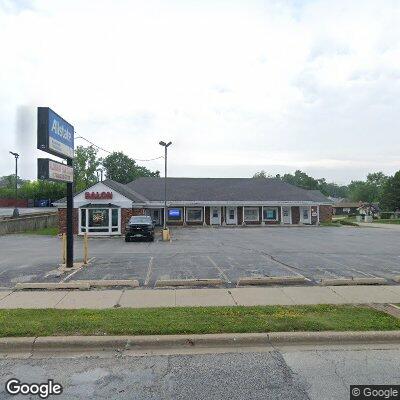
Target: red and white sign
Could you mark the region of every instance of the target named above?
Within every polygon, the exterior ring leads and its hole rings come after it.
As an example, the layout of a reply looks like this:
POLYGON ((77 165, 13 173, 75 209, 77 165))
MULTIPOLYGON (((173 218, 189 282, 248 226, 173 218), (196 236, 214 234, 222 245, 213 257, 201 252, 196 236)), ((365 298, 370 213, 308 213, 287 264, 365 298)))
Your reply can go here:
POLYGON ((111 192, 85 192, 85 199, 93 200, 102 199, 100 200, 108 199, 112 199, 113 197, 113 193, 111 192))
POLYGON ((64 164, 59 163, 51 160, 49 160, 48 178, 52 180, 60 181, 65 182, 73 182, 73 168, 64 164))

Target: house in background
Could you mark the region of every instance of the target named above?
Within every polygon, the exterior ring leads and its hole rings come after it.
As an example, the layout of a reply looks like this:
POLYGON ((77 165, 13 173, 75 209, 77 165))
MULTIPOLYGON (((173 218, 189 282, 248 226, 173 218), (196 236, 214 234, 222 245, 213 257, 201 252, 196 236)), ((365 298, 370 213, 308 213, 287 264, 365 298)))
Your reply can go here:
MULTIPOLYGON (((225 226, 258 225, 316 225, 320 222, 331 221, 332 213, 332 202, 319 191, 302 189, 277 179, 253 178, 167 178, 167 226, 225 226)), ((74 234, 117 235, 123 234, 130 217, 134 215, 150 215, 157 225, 163 225, 164 205, 164 178, 150 178, 140 178, 124 185, 108 179, 98 183, 74 196, 74 234)), ((59 223, 61 232, 66 232, 66 206, 65 199, 54 203, 59 209, 59 223)))
POLYGON ((344 199, 340 199, 339 201, 335 202, 334 203, 332 207, 333 207, 333 215, 355 215, 359 213, 358 209, 362 204, 362 202, 351 202, 350 200, 344 199))

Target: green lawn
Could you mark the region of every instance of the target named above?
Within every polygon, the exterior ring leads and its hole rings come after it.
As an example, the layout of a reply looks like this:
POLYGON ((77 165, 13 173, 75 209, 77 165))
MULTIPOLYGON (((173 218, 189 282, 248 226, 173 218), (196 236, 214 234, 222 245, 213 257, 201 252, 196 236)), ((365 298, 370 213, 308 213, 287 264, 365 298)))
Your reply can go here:
POLYGON ((26 231, 22 232, 22 234, 42 235, 56 236, 58 233, 58 227, 49 227, 45 228, 42 228, 42 229, 26 231))
POLYGON ((342 225, 337 221, 333 220, 332 222, 322 222, 321 221, 320 226, 327 227, 339 227, 342 225))
POLYGON ((390 224, 400 224, 400 219, 377 219, 372 221, 375 223, 390 224))
POLYGON ((0 337, 23 336, 78 335, 128 335, 218 333, 260 332, 289 331, 347 331, 396 330, 400 329, 400 320, 379 311, 364 307, 346 306, 320 305, 316 306, 298 306, 216 307, 149 308, 142 309, 77 310, 29 309, 0 310, 0 337))

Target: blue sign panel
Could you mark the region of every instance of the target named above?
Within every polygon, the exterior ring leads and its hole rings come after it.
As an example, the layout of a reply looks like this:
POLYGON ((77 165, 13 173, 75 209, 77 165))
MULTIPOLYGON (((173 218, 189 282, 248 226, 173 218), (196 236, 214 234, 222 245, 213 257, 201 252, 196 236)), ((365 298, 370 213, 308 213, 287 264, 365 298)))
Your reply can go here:
POLYGON ((74 156, 74 127, 49 108, 47 107, 38 107, 38 149, 39 149, 63 158, 68 158, 72 159, 74 156))
POLYGON ((168 215, 169 219, 181 219, 181 209, 177 208, 178 209, 169 209, 168 211, 168 215))

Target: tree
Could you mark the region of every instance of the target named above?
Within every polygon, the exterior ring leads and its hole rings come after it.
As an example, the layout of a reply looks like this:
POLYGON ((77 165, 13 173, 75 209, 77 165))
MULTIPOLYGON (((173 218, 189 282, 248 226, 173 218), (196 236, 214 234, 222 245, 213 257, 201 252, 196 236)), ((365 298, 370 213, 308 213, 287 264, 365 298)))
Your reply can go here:
POLYGON ((253 176, 253 178, 273 178, 273 176, 269 174, 267 174, 265 170, 260 170, 262 171, 256 172, 253 176))
POLYGON ((299 170, 296 170, 294 174, 295 175, 289 174, 284 174, 281 178, 282 181, 286 182, 305 189, 319 189, 319 185, 318 180, 313 178, 309 176, 305 173, 299 170))
POLYGON ((97 182, 96 171, 101 163, 101 159, 97 158, 97 149, 92 146, 86 147, 82 146, 78 146, 75 152, 74 165, 74 179, 75 191, 78 192, 92 185, 97 182))
POLYGON ((380 204, 381 208, 388 211, 394 211, 400 208, 400 171, 397 171, 393 177, 386 178, 385 184, 382 189, 382 192, 380 204))
POLYGON ((382 195, 383 188, 387 182, 388 178, 383 172, 378 172, 374 173, 368 173, 366 181, 352 181, 348 186, 349 198, 353 201, 361 201, 371 203, 376 202, 380 202, 382 195))
MULTIPOLYGON (((15 174, 12 174, 8 175, 0 177, 0 187, 3 188, 14 189, 15 187, 15 174)), ((18 187, 21 187, 24 183, 29 182, 29 181, 21 179, 18 175, 17 179, 18 187)))
POLYGON ((351 201, 355 202, 359 202, 359 201, 371 203, 376 201, 376 187, 372 184, 368 182, 360 181, 352 181, 348 186, 348 197, 351 201))
POLYGON ((126 155, 122 152, 114 152, 109 155, 103 159, 102 164, 105 170, 107 178, 111 179, 124 184, 128 183, 134 180, 139 177, 159 177, 160 173, 157 171, 153 172, 145 167, 137 165, 135 160, 126 155))

